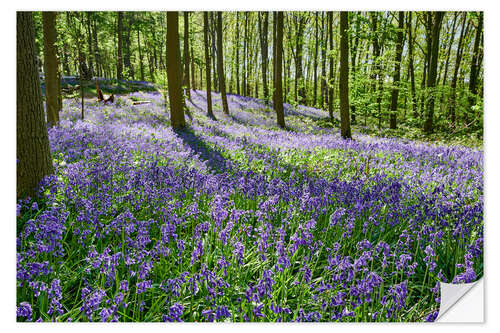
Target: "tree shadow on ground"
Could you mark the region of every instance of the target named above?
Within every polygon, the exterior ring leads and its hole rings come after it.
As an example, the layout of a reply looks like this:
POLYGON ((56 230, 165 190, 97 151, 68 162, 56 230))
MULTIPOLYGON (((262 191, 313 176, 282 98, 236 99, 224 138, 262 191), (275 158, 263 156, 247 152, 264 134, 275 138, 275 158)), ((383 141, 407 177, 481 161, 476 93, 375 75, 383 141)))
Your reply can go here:
POLYGON ((191 128, 187 127, 183 129, 178 129, 174 130, 175 134, 182 139, 183 143, 187 145, 198 155, 200 159, 205 161, 208 168, 215 173, 222 173, 227 171, 230 169, 230 165, 229 160, 222 156, 222 154, 217 150, 212 148, 205 142, 201 138, 197 136, 191 128))

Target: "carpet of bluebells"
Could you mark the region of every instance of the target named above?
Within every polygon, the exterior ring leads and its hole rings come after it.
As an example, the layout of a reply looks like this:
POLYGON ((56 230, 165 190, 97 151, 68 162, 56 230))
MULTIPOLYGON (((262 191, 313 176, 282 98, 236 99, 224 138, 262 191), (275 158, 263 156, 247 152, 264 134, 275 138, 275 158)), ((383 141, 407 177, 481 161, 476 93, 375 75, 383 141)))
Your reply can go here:
POLYGON ((162 95, 157 92, 137 92, 117 97, 116 104, 102 105, 89 98, 85 104, 85 120, 80 120, 80 100, 65 99, 60 126, 48 129, 56 174, 41 181, 40 198, 17 202, 17 321, 291 321, 434 321, 439 312, 440 281, 459 283, 472 282, 483 275, 483 151, 459 146, 438 146, 397 139, 370 137, 354 132, 353 140, 341 140, 338 128, 323 128, 317 125, 328 112, 308 107, 285 105, 286 131, 276 127, 276 116, 270 107, 258 99, 229 95, 230 116, 221 112, 220 95, 213 93, 216 120, 206 117, 206 92, 192 90, 187 130, 172 131, 162 95))

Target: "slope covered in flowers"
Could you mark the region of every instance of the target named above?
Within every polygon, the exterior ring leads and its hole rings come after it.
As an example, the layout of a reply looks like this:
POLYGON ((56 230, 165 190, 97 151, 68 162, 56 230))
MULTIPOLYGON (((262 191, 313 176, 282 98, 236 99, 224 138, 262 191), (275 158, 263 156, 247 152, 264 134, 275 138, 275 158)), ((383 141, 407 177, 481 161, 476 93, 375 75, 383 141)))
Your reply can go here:
POLYGON ((397 139, 385 139, 354 134, 354 140, 341 140, 337 129, 319 127, 317 120, 327 116, 323 110, 285 105, 288 130, 278 130, 273 110, 253 98, 229 95, 230 117, 220 111, 220 95, 214 94, 216 120, 206 117, 205 92, 192 91, 192 101, 185 101, 190 111, 189 129, 173 132, 160 93, 139 92, 119 97, 116 104, 106 106, 87 100, 85 121, 79 120, 79 101, 65 99, 61 125, 48 130, 57 174, 42 182, 42 200, 17 203, 17 320, 101 321, 433 321, 439 310, 439 280, 457 283, 473 281, 483 274, 483 152, 463 147, 436 146, 397 139), (147 103, 133 105, 137 100, 147 103))

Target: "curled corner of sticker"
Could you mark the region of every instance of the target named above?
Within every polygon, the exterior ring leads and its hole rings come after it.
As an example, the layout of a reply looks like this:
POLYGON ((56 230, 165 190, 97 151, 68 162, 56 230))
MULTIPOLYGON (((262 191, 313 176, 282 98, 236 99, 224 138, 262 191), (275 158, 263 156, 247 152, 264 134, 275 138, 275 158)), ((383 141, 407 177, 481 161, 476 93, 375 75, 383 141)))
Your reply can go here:
POLYGON ((436 322, 460 322, 479 323, 484 322, 484 290, 483 277, 477 281, 472 283, 458 284, 453 284, 441 282, 440 284, 441 298, 439 313, 436 322))

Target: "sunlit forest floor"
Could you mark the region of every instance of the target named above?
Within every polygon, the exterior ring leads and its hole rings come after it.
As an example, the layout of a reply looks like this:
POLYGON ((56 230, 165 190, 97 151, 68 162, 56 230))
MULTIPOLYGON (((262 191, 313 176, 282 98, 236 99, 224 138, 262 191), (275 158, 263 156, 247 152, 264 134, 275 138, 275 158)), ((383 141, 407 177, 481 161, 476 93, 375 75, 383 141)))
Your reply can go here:
POLYGON ((85 120, 80 120, 81 113, 79 97, 65 99, 60 126, 49 129, 49 138, 57 174, 45 180, 40 201, 26 200, 18 203, 17 236, 17 300, 19 320, 98 321, 434 321, 439 311, 439 281, 459 283, 475 281, 483 272, 483 151, 479 148, 368 135, 373 129, 355 125, 352 140, 341 140, 338 127, 327 126, 329 112, 310 107, 285 105, 286 131, 278 128, 272 107, 254 98, 228 95, 230 115, 222 113, 219 93, 212 93, 216 121, 206 116, 206 92, 193 90, 186 104, 189 112, 186 131, 172 131, 162 94, 148 86, 144 91, 122 91, 111 105, 102 105, 93 98, 85 99, 85 120))

